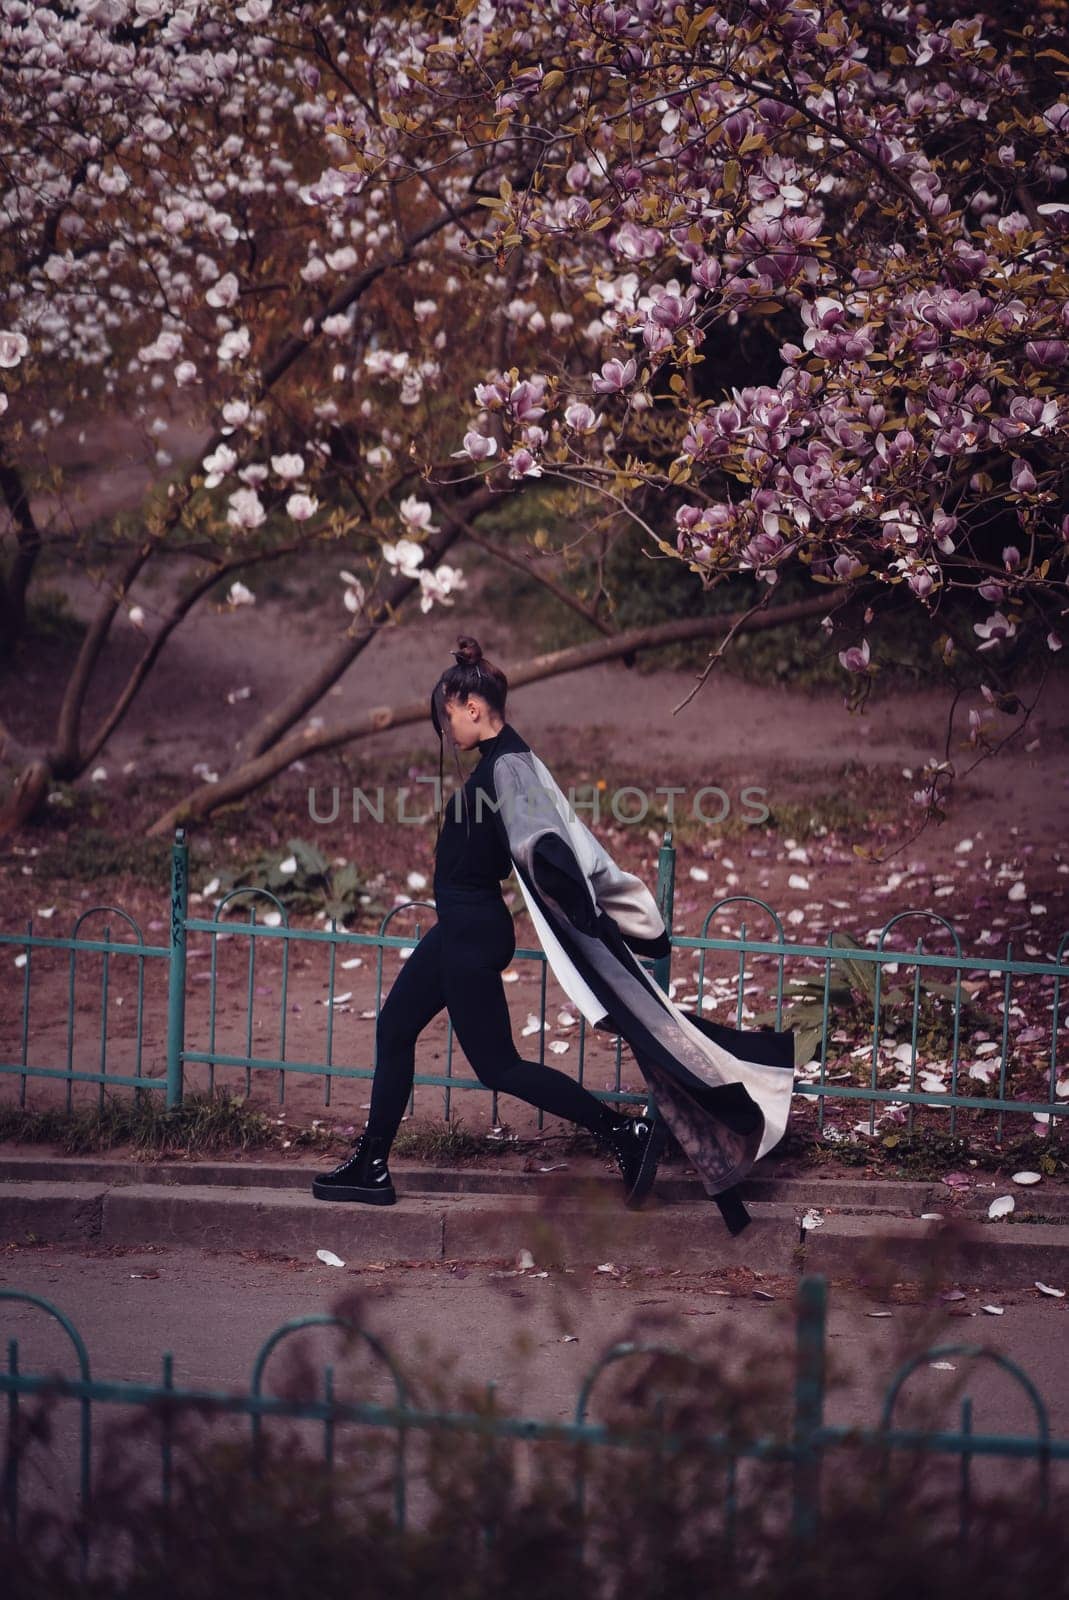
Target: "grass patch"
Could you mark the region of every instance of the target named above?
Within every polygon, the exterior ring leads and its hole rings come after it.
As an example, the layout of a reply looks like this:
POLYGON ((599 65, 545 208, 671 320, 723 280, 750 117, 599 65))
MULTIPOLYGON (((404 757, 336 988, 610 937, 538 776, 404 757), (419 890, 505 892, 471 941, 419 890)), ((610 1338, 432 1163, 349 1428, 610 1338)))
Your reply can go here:
POLYGON ((792 1168, 842 1166, 874 1170, 879 1176, 920 1181, 940 1181, 947 1173, 970 1168, 987 1173, 1009 1173, 1026 1168, 1050 1177, 1069 1174, 1069 1143, 1062 1136, 1046 1141, 1039 1154, 1034 1134, 997 1143, 972 1136, 950 1135, 935 1129, 916 1129, 912 1135, 896 1130, 870 1140, 851 1138, 824 1140, 817 1131, 789 1126, 775 1152, 776 1160, 790 1161, 792 1168))
POLYGON ((140 1154, 183 1155, 213 1154, 268 1147, 278 1144, 278 1129, 266 1115, 249 1107, 244 1099, 224 1092, 212 1096, 190 1095, 178 1106, 168 1110, 160 1095, 145 1093, 139 1099, 123 1102, 106 1095, 103 1106, 84 1108, 70 1113, 58 1108, 34 1111, 8 1106, 0 1106, 0 1139, 22 1143, 49 1143, 58 1145, 65 1154, 87 1154, 128 1146, 140 1154))
POLYGON ((37 872, 86 883, 119 876, 129 877, 162 891, 170 881, 171 840, 141 837, 134 833, 114 834, 103 828, 88 826, 71 828, 61 845, 48 846, 37 858, 37 872))
POLYGON ((464 1126, 461 1117, 440 1124, 399 1131, 392 1147, 392 1153, 401 1156, 430 1161, 442 1165, 453 1165, 467 1160, 499 1154, 502 1146, 515 1147, 508 1138, 493 1139, 469 1130, 464 1126))

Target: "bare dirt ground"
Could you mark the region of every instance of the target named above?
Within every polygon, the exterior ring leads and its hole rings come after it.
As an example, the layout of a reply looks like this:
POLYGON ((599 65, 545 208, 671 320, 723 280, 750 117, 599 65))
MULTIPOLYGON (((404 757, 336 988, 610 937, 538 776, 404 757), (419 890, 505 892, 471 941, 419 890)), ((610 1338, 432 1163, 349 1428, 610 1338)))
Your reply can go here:
MULTIPOLYGON (((580 810, 619 861, 655 887, 666 785, 677 788, 675 934, 700 935, 713 902, 733 898, 706 928, 715 937, 776 935, 760 899, 780 915, 787 939, 821 943, 837 928, 872 946, 891 917, 909 911, 885 941, 897 949, 950 950, 944 918, 978 960, 999 955, 1055 961, 1069 926, 1069 860, 1065 823, 1069 770, 1069 707, 1055 682, 1023 731, 996 757, 958 780, 947 822, 906 843, 920 813, 911 800, 925 758, 943 755, 949 696, 939 689, 872 699, 864 715, 850 715, 839 692, 804 692, 743 682, 720 669, 677 716, 672 711, 694 685, 691 671, 632 669, 615 662, 516 690, 507 716, 582 805, 598 787, 602 815, 580 810), (651 798, 650 816, 636 824, 612 816, 611 797, 630 784, 651 798), (694 818, 695 795, 705 786, 720 786, 731 810, 723 823, 694 818), (883 864, 858 858, 857 843, 889 858, 883 864)), ((0 848, 0 932, 70 935, 77 919, 98 905, 121 906, 157 948, 166 943, 170 848, 159 840, 158 868, 133 870, 121 859, 85 863, 87 828, 134 843, 156 817, 195 786, 194 764, 222 772, 242 731, 330 646, 349 618, 337 599, 265 594, 235 611, 202 605, 175 637, 81 791, 73 817, 58 808, 0 848)), ((438 747, 429 723, 390 730, 343 753, 313 757, 191 833, 191 912, 210 916, 219 869, 302 836, 333 860, 350 859, 385 907, 431 896, 434 825, 396 822, 396 788, 409 784, 408 816, 428 810, 438 747), (386 792, 386 822, 350 819, 352 786, 386 792), (309 795, 324 815, 336 784, 343 800, 336 822, 313 821, 309 795)), ((238 931, 218 944, 214 984, 207 933, 191 936, 187 1049, 280 1060, 284 1020, 286 1060, 371 1068, 376 991, 385 993, 407 951, 386 953, 381 978, 373 948, 339 949, 332 981, 326 943, 292 951, 283 1011, 279 946, 260 952, 250 971, 248 941, 238 931), (215 1034, 207 999, 215 988, 215 1034)), ((167 1007, 163 960, 144 959, 142 1050, 137 1049, 138 961, 112 955, 105 1050, 100 1022, 103 957, 80 955, 72 978, 68 952, 34 952, 28 1060, 55 1068, 72 1058, 85 1070, 162 1072, 167 1007), (67 1032, 67 983, 75 983, 75 1032, 67 1032)), ((314 712, 324 718, 427 694, 461 632, 473 632, 505 670, 540 647, 522 617, 494 615, 480 604, 482 556, 470 547, 454 555, 473 580, 457 602, 385 629, 314 712)), ((1032 1095, 1065 1073, 1065 984, 1060 994, 1057 1060, 1051 1054, 1053 978, 1015 979, 1010 999, 1010 1094, 1032 1095)), ((48 639, 22 652, 3 688, 6 719, 18 739, 47 744, 75 646, 48 639)), ((710 953, 702 989, 708 1015, 735 1023, 741 971, 744 1023, 767 1001, 774 972, 766 958, 710 953)), ((1001 1041, 1003 978, 975 971, 975 996, 998 1020, 962 1035, 962 1069, 980 1068, 967 1093, 986 1082, 1001 1041)), ((144 635, 120 617, 89 697, 86 725, 91 730, 144 648, 144 635)), ((11 945, 0 948, 0 1052, 7 1063, 21 1062, 25 970, 11 945)), ((540 1005, 541 962, 518 958, 506 976, 520 1052, 539 1055, 539 1036, 523 1030, 540 1005)), ((636 1070, 593 1034, 583 1041, 583 1078, 592 1088, 643 1087, 636 1070)), ((579 1027, 560 1019, 565 997, 548 981, 546 1060, 576 1071, 579 1027)), ((87 475, 82 515, 132 503, 145 476, 127 462, 113 483, 87 475)), ((284 1110, 293 1119, 322 1118, 330 1082, 321 1071, 289 1075, 284 1110)), ((518 1101, 494 1107, 483 1092, 452 1095, 474 1129, 501 1113, 515 1129, 541 1120, 518 1101)), ((277 1107, 281 1075, 219 1066, 213 1079, 277 1107)), ((329 1089, 330 1114, 344 1127, 362 1124, 368 1082, 339 1079, 329 1089)), ((55 580, 79 617, 91 616, 99 587, 76 571, 55 580)), ((444 1017, 421 1040, 418 1071, 448 1071, 444 1017)), ((697 1003, 695 952, 680 949, 672 961, 676 1001, 697 1003)), ((342 551, 308 562, 309 593, 323 594, 346 561, 342 551)), ((135 593, 151 628, 180 571, 135 593)), ((91 911, 79 934, 122 937, 118 915, 91 911)), ((27 1104, 57 1103, 64 1085, 40 1078, 27 1085, 27 1104)), ((539 948, 515 889, 519 952, 539 948)), ((421 1115, 441 1115, 442 1090, 419 1089, 421 1115)), ((388 930, 414 940, 419 927, 405 910, 388 930)), ((952 745, 949 756, 962 773, 976 753, 952 745)), ((638 795, 618 794, 621 816, 641 809, 638 795)), ((208 1069, 192 1064, 186 1081, 207 1087, 208 1069)), ((249 897, 236 902, 235 930, 248 916, 249 897)), ((11 1098, 22 1080, 7 1074, 0 1096, 11 1098)), ((323 914, 294 919, 302 927, 323 929, 323 914)), ((715 794, 697 802, 715 817, 722 802, 715 794)), ((91 1083, 75 1090, 79 1103, 99 1094, 91 1083)), ((995 717, 993 737, 1012 728, 1011 718, 995 717)), ((959 704, 956 727, 964 729, 969 704, 959 704)), ((378 916, 350 930, 373 933, 378 916)), ((470 1076, 458 1051, 451 1070, 470 1076)))

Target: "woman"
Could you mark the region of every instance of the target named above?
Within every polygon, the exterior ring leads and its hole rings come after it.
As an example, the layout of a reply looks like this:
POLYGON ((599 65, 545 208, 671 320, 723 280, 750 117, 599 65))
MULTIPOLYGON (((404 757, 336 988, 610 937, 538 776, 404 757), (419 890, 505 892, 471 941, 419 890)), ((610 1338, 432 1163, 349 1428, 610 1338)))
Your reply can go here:
POLYGON ((678 1006, 635 958, 668 956, 670 936, 654 897, 638 877, 622 869, 577 816, 548 769, 504 717, 507 679, 482 657, 477 641, 461 638, 454 667, 443 673, 432 694, 431 712, 439 738, 456 749, 480 749, 480 761, 456 797, 464 806, 438 828, 434 885, 439 924, 418 944, 380 1014, 378 1058, 367 1130, 350 1160, 312 1184, 320 1198, 393 1202, 386 1158, 412 1084, 415 1038, 428 1020, 447 1004, 462 1046, 482 1081, 589 1128, 613 1150, 624 1176, 627 1205, 640 1204, 654 1177, 668 1126, 734 1235, 750 1222, 737 1186, 785 1132, 793 1090, 794 1030, 737 1030, 678 1006), (614 1113, 563 1073, 516 1056, 500 974, 515 953, 513 922, 500 894, 500 882, 513 868, 553 975, 589 1024, 625 1038, 656 1101, 657 1116, 636 1119, 614 1113))
MULTIPOLYGON (((508 828, 497 807, 494 773, 497 760, 531 749, 505 718, 506 674, 483 657, 478 641, 462 636, 454 653, 455 665, 442 674, 431 695, 431 716, 440 741, 440 782, 445 739, 449 740, 462 784, 446 818, 443 804, 435 847, 434 894, 438 921, 419 941, 397 977, 380 1012, 377 1028, 377 1058, 367 1127, 351 1156, 333 1171, 313 1179, 312 1194, 321 1199, 392 1205, 396 1197, 386 1162, 412 1088, 417 1037, 436 1014, 446 1006, 458 1041, 478 1077, 485 1085, 585 1127, 615 1155, 624 1179, 626 1205, 640 1205, 653 1180, 665 1133, 660 1121, 617 1113, 566 1074, 546 1064, 521 1058, 516 1050, 501 973, 513 959, 516 947, 514 923, 500 886, 514 868, 508 828), (457 751, 479 749, 481 759, 464 782, 457 751)), ((587 894, 558 838, 547 836, 539 860, 539 880, 582 920, 587 894)), ((670 945, 662 924, 658 954, 666 954, 670 945)))

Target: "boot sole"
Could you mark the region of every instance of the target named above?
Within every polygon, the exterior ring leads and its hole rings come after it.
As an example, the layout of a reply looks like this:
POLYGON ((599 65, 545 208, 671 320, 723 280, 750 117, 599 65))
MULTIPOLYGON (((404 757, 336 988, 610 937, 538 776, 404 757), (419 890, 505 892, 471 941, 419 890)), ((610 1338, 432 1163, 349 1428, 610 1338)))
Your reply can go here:
POLYGON ((638 1209, 646 1197, 655 1179, 658 1163, 667 1138, 667 1132, 663 1119, 658 1116, 650 1135, 634 1183, 625 1198, 625 1205, 630 1209, 638 1209))
POLYGON ((314 1180, 312 1184, 312 1193, 316 1198, 324 1200, 362 1202, 375 1205, 388 1205, 396 1202, 396 1193, 392 1186, 384 1189, 371 1189, 353 1186, 330 1185, 314 1180))

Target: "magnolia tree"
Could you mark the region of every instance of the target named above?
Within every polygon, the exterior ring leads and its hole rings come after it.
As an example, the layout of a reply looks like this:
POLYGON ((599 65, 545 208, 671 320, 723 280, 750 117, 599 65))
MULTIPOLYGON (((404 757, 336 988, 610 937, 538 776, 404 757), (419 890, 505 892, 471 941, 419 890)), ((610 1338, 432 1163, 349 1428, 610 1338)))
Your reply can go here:
MULTIPOLYGON (((513 684, 675 638, 727 632, 710 665, 739 630, 807 619, 830 636, 862 697, 882 663, 864 629, 890 605, 922 607, 948 669, 983 668, 968 739, 984 749, 984 699, 1008 708, 999 662, 1016 636, 1036 635, 1052 662, 1062 643, 1068 522, 1062 517, 1067 327, 1064 181, 1069 114, 1054 6, 1019 25, 949 5, 688 4, 505 0, 437 7, 144 0, 0 1, 0 80, 8 157, 2 200, 0 477, 17 546, 0 600, 11 637, 39 549, 65 525, 36 507, 61 503, 48 436, 62 422, 98 411, 141 419, 160 483, 109 581, 76 665, 51 747, 27 763, 8 814, 24 816, 55 776, 77 776, 98 756, 175 628, 231 574, 230 604, 249 603, 251 571, 280 552, 345 541, 338 603, 353 615, 305 681, 249 728, 230 770, 199 786, 155 827, 212 810, 307 754, 425 714, 424 702, 313 726, 306 716, 400 606, 450 604, 464 577, 444 556, 462 535, 515 560, 474 524, 505 497, 535 486, 604 506, 660 559, 682 560, 706 588, 746 574, 756 598, 739 616, 683 619, 621 634, 574 587, 545 580, 599 631, 593 644, 509 668, 513 684), (96 729, 83 728, 85 697, 111 627, 145 626, 145 655, 96 729), (135 589, 148 564, 194 557, 198 580, 149 628, 135 589), (176 403, 205 424, 205 445, 193 462, 174 462, 159 441, 176 403), (792 567, 812 582, 812 597, 776 605, 776 584, 792 567)), ((932 761, 917 799, 935 809, 954 766, 932 761)))
MULTIPOLYGON (((1000 655, 1016 636, 1036 636, 1051 659, 1063 646, 1069 519, 1065 514, 1069 308, 1067 170, 1069 123, 1063 4, 1005 13, 952 4, 747 0, 703 8, 673 0, 460 0, 446 19, 429 9, 381 47, 378 81, 393 88, 391 117, 374 104, 348 102, 341 117, 353 155, 323 182, 352 200, 384 180, 400 184, 418 174, 436 132, 439 186, 459 205, 476 169, 497 192, 484 201, 492 221, 467 247, 497 272, 522 259, 523 314, 545 342, 536 362, 489 373, 477 387, 459 451, 483 483, 538 479, 586 485, 638 521, 651 544, 711 585, 746 571, 771 595, 784 572, 800 567, 829 593, 818 628, 834 630, 837 592, 864 586, 868 603, 838 657, 863 698, 881 662, 864 629, 887 605, 923 607, 942 661, 977 657, 983 672, 967 740, 985 747, 986 702, 1013 711, 1021 702, 1000 692, 1000 655)), ((934 810, 954 766, 932 760, 917 799, 934 810)))
MULTIPOLYGON (((42 548, 85 564, 102 594, 70 678, 50 743, 26 749, 0 726, 0 748, 22 766, 0 822, 13 827, 43 803, 53 782, 90 772, 174 633, 199 605, 224 592, 223 608, 255 604, 256 570, 281 556, 327 546, 338 557, 338 630, 284 698, 251 721, 226 772, 198 765, 201 781, 154 829, 213 810, 307 755, 425 715, 425 699, 332 723, 308 716, 381 628, 409 607, 451 606, 466 580, 450 549, 502 495, 456 460, 456 420, 488 366, 532 361, 546 334, 532 303, 516 294, 520 261, 490 278, 470 249, 490 225, 483 174, 495 160, 471 156, 462 180, 443 168, 441 136, 430 128, 417 173, 386 172, 355 195, 333 166, 350 152, 336 117, 364 106, 382 134, 396 123, 395 102, 412 88, 402 63, 421 55, 419 20, 313 4, 77 0, 47 5, 0 0, 0 103, 7 153, 0 204, 0 482, 9 515, 3 538, 13 553, 0 577, 0 655, 14 651, 42 548), (69 501, 55 436, 88 424, 140 429, 154 486, 131 532, 125 519, 90 544, 69 501), (134 627, 146 637, 134 671, 90 727, 85 709, 114 629, 134 627), (182 560, 187 570, 177 599, 161 610, 151 569, 182 560), (165 441, 175 416, 201 431, 202 449, 184 460, 165 441)), ((660 639, 656 626, 621 640, 575 589, 544 580, 599 631, 594 649, 607 657, 660 639)), ((581 648, 549 660, 509 665, 515 682, 590 660, 581 648)), ((481 540, 493 554, 511 558, 492 533, 481 540)))

